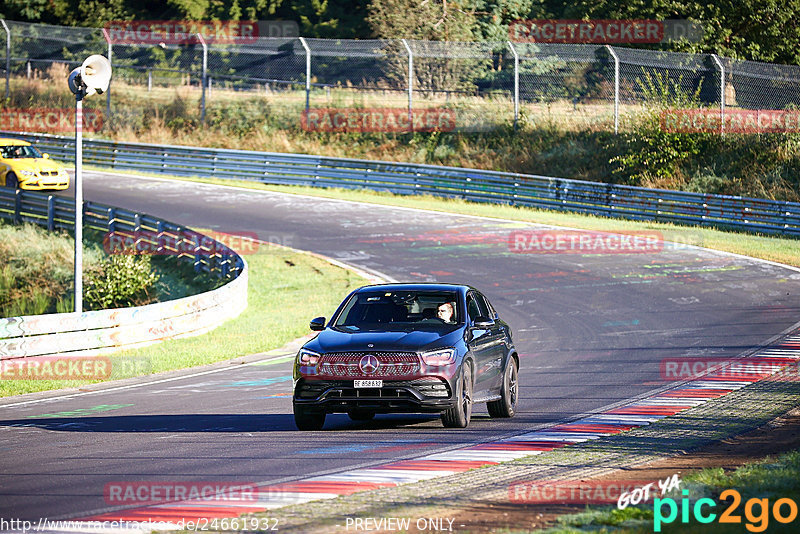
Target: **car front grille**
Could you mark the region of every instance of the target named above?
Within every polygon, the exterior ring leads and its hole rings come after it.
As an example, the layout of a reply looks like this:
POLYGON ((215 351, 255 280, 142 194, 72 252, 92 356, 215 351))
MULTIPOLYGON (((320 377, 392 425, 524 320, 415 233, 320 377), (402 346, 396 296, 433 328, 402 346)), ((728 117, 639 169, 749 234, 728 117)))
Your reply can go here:
POLYGON ((446 381, 438 377, 423 377, 412 380, 386 381, 382 388, 355 388, 352 380, 304 380, 299 383, 295 393, 297 399, 316 399, 322 397, 326 399, 350 399, 354 400, 371 398, 372 399, 393 399, 404 398, 408 399, 421 397, 436 398, 450 398, 450 390, 446 381))
POLYGON ((330 353, 321 355, 318 367, 318 373, 321 377, 344 378, 385 378, 410 377, 420 373, 420 361, 416 353, 410 352, 388 352, 376 351, 374 352, 350 352, 330 353), (368 355, 374 356, 378 364, 377 368, 371 373, 364 372, 360 367, 361 359, 368 355))

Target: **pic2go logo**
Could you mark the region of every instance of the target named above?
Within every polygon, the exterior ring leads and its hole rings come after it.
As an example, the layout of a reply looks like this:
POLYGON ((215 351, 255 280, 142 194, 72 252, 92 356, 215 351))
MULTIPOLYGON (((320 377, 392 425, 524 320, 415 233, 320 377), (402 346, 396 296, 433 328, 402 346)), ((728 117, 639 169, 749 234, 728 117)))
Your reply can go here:
MULTIPOLYGON (((769 498, 751 498, 744 504, 744 514, 747 521, 744 526, 748 531, 757 533, 764 532, 769 526, 770 513, 778 523, 787 524, 793 522, 798 516, 798 506, 792 499, 782 498, 775 501, 771 508, 769 498)), ((717 507, 717 502, 710 498, 700 498, 692 506, 687 496, 689 490, 683 490, 680 508, 681 517, 680 521, 684 524, 690 523, 690 511, 695 521, 704 524, 713 523, 717 518, 717 514, 709 510, 717 507)), ((672 523, 677 519, 679 508, 675 500, 671 498, 655 498, 654 503, 654 532, 661 532, 663 525, 672 523), (665 516, 665 506, 669 510, 665 516)), ((743 499, 738 491, 730 488, 720 493, 720 499, 726 501, 731 497, 732 501, 728 507, 719 517, 719 523, 736 524, 742 524, 742 518, 736 512, 743 499)))

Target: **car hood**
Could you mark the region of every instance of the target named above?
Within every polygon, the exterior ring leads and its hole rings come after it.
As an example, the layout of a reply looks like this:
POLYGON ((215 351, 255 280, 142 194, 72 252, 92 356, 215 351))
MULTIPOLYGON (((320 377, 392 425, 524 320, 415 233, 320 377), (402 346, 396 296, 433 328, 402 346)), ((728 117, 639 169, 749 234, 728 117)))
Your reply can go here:
POLYGON ((305 346, 310 350, 325 353, 331 352, 372 351, 393 351, 414 352, 454 346, 461 334, 461 328, 455 327, 451 330, 443 332, 418 330, 410 331, 358 332, 353 333, 343 332, 327 328, 305 346))

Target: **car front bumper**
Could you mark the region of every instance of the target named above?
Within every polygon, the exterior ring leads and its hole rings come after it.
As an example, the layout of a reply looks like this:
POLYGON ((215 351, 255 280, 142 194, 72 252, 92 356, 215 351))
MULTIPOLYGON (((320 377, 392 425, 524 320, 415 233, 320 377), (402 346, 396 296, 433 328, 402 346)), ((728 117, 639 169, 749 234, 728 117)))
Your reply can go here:
POLYGON ((355 388, 352 380, 318 380, 300 379, 295 386, 293 401, 295 405, 316 408, 327 413, 342 413, 354 410, 361 410, 379 413, 413 413, 428 412, 437 413, 451 408, 454 402, 451 385, 444 379, 433 377, 425 377, 420 379, 397 381, 384 381, 383 388, 355 388))
POLYGON ((20 181, 19 186, 20 189, 37 191, 40 190, 66 190, 69 186, 69 178, 64 179, 55 180, 35 179, 28 181, 20 181))

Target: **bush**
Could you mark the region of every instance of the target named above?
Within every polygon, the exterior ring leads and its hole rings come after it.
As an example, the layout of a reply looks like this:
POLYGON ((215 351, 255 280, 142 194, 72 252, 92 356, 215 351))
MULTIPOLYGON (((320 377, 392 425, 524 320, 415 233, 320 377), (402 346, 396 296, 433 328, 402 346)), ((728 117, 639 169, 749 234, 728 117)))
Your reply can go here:
POLYGON ((152 269, 150 256, 144 255, 117 255, 106 259, 100 265, 98 270, 88 274, 85 278, 84 304, 86 308, 92 310, 136 306, 147 304, 156 300, 153 288, 159 277, 152 269))
MULTIPOLYGON (((64 232, 50 232, 31 224, 13 225, 0 223, 0 289, 0 317, 9 317, 68 311, 72 310, 71 290, 73 275, 73 260, 74 248, 72 239, 64 232)), ((97 247, 84 241, 84 270, 92 271, 100 261, 102 253, 97 247)))

